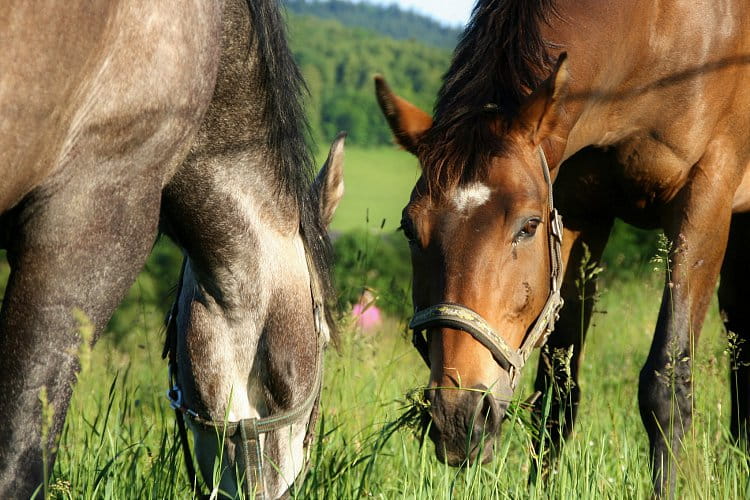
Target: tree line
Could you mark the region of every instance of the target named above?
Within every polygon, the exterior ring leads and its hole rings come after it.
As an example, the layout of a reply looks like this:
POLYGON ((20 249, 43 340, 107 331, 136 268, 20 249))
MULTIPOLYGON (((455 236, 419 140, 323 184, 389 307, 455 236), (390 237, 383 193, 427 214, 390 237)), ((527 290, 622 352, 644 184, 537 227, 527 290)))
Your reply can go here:
POLYGON ((286 0, 284 4, 287 10, 298 15, 304 15, 336 20, 346 26, 364 28, 398 40, 416 40, 428 45, 445 49, 452 50, 456 44, 461 33, 460 29, 443 25, 430 18, 411 11, 401 9, 395 4, 385 7, 374 5, 364 2, 353 3, 345 0, 286 0))
MULTIPOLYGON (((451 53, 449 49, 431 46, 416 40, 399 40, 362 28, 347 26, 336 20, 307 15, 299 15, 289 12, 288 16, 291 47, 309 88, 308 116, 313 134, 318 143, 324 144, 340 130, 349 131, 349 143, 361 146, 374 146, 391 144, 391 136, 378 108, 373 89, 373 76, 379 73, 384 75, 396 92, 426 110, 431 110, 443 75, 449 65, 451 53)), ((359 7, 365 13, 375 12, 384 17, 393 13, 394 8, 378 8, 365 4, 351 4, 352 10, 359 7)))

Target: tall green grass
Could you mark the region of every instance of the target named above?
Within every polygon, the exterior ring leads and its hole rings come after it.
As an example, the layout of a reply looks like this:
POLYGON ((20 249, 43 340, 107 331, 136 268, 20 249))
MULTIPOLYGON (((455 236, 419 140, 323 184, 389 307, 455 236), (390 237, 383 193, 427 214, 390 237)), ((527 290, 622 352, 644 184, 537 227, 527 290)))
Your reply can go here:
MULTIPOLYGON (((535 458, 531 454, 533 432, 522 409, 504 423, 502 436, 496 443, 496 458, 491 464, 459 470, 437 463, 430 442, 422 443, 413 429, 392 424, 404 412, 406 392, 425 383, 429 373, 404 336, 404 319, 391 320, 378 332, 367 336, 346 330, 341 351, 327 353, 321 418, 310 471, 299 496, 305 498, 407 497, 412 498, 649 498, 650 490, 646 437, 637 408, 637 375, 648 351, 660 296, 659 276, 651 275, 640 281, 613 282, 603 290, 586 347, 580 383, 583 393, 577 426, 547 482, 530 485, 527 479, 535 458)), ((165 398, 166 372, 159 356, 161 311, 143 314, 128 343, 120 342, 117 350, 107 338, 95 348, 90 369, 82 374, 70 410, 50 486, 53 498, 186 498, 190 493, 174 434, 173 417, 165 398)), ((694 364, 696 406, 692 430, 685 437, 685 448, 678 472, 678 498, 746 498, 749 493, 750 468, 747 453, 732 446, 728 431, 729 405, 727 381, 729 355, 715 305, 709 316, 694 364)), ((533 361, 524 376, 519 397, 531 393, 533 361)))

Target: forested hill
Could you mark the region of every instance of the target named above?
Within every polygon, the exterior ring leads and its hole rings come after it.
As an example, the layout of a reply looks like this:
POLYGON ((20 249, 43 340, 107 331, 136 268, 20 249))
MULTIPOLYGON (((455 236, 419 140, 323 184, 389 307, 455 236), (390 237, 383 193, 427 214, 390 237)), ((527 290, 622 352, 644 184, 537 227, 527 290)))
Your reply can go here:
POLYGON ((401 10, 395 5, 386 7, 363 3, 352 3, 348 1, 336 0, 321 1, 317 0, 285 0, 284 3, 289 11, 299 15, 309 15, 325 19, 337 20, 345 26, 363 28, 374 31, 397 40, 416 40, 431 46, 447 49, 453 49, 461 32, 458 28, 447 27, 429 18, 410 11, 401 10))
MULTIPOLYGON (((367 29, 347 27, 338 22, 309 15, 298 15, 288 12, 290 41, 294 55, 300 66, 311 94, 308 104, 308 117, 317 142, 323 146, 341 130, 349 131, 348 144, 366 146, 392 144, 390 132, 379 110, 374 94, 373 76, 378 73, 383 74, 396 92, 430 112, 440 84, 442 74, 447 70, 452 51, 431 46, 412 40, 397 40, 367 29)), ((352 7, 368 8, 372 6, 357 4, 352 7)))

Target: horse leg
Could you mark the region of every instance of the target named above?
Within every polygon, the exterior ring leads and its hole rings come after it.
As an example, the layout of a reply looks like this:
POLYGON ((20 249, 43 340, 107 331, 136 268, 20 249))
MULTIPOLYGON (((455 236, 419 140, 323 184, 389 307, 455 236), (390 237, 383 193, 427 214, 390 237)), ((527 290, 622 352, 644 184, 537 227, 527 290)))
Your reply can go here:
POLYGON ((726 186, 736 185, 718 175, 723 171, 705 159, 693 169, 694 174, 670 205, 664 219, 665 233, 671 245, 667 261, 666 282, 654 337, 647 360, 640 373, 639 390, 640 414, 649 437, 654 492, 657 497, 673 497, 676 478, 676 462, 680 453, 682 437, 690 425, 692 416, 692 361, 694 350, 721 266, 730 225, 732 194, 726 192, 726 186), (703 173, 712 171, 715 175, 708 176, 703 173))
POLYGON ((731 360, 730 365, 730 380, 732 405, 731 422, 731 431, 734 438, 744 446, 748 446, 748 424, 750 420, 750 317, 745 310, 748 284, 750 279, 750 263, 747 258, 750 250, 750 214, 739 214, 733 216, 730 229, 729 240, 721 271, 721 277, 719 289, 719 304, 726 329, 730 337, 731 360))
MULTIPOLYGON (((541 352, 534 389, 541 394, 536 403, 535 415, 545 423, 535 444, 537 456, 542 455, 542 474, 546 475, 557 456, 561 442, 571 433, 576 418, 580 394, 578 379, 580 358, 595 301, 597 285, 595 276, 582 280, 583 266, 595 266, 600 259, 610 233, 613 220, 604 218, 593 222, 589 220, 585 226, 575 223, 571 225, 577 229, 569 229, 570 221, 566 221, 566 229, 563 237, 566 268, 561 293, 565 302, 554 330, 541 352)), ((534 461, 531 476, 532 481, 538 479, 540 470, 535 469, 539 461, 534 461)))
POLYGON ((0 316, 0 420, 4 424, 0 437, 0 498, 29 498, 39 488, 54 462, 56 443, 62 428, 79 365, 77 353, 82 342, 93 343, 134 280, 149 253, 156 235, 159 213, 160 195, 159 184, 152 179, 132 186, 132 190, 81 179, 67 183, 62 191, 30 196, 16 213, 10 235, 8 253, 11 272, 0 316), (88 321, 92 326, 89 338, 82 334, 88 321), (42 399, 49 413, 43 411, 42 399))

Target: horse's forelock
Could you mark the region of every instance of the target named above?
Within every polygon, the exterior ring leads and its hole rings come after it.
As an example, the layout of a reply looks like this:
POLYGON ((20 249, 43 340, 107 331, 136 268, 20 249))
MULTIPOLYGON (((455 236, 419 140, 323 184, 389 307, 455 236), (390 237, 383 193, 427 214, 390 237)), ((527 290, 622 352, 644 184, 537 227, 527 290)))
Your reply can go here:
POLYGON ((541 83, 554 62, 547 51, 552 45, 542 38, 541 25, 556 15, 555 0, 478 0, 470 20, 454 53, 452 64, 444 77, 435 108, 435 122, 422 141, 419 154, 427 182, 433 192, 445 192, 461 182, 469 182, 486 176, 493 157, 504 152, 506 145, 500 136, 517 115, 523 101, 541 83))

